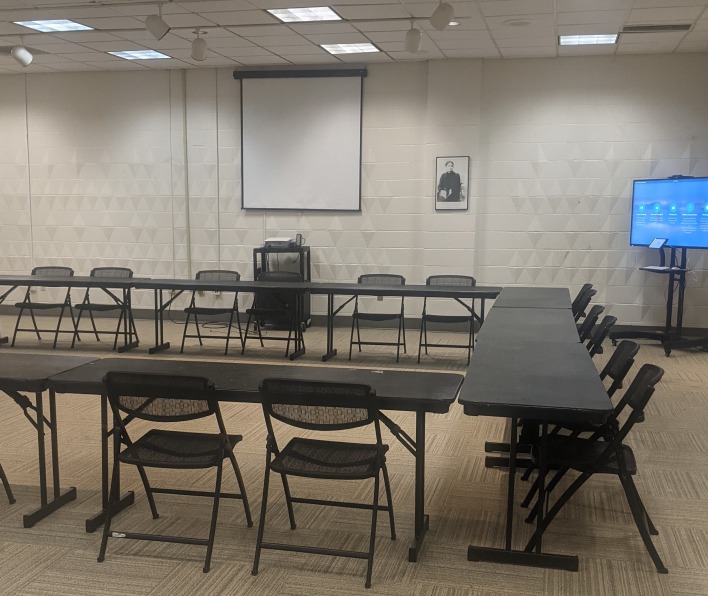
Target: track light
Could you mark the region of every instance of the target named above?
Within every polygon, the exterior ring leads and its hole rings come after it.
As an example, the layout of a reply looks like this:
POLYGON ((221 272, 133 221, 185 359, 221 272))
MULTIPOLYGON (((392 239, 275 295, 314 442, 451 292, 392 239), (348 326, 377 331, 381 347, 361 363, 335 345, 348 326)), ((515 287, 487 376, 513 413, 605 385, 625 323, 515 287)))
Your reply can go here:
POLYGON ((169 25, 163 20, 161 12, 162 10, 162 5, 158 4, 158 14, 153 14, 147 17, 145 22, 146 28, 159 42, 170 30, 169 25))
POLYGON ((20 39, 21 45, 15 46, 11 49, 11 55, 21 66, 26 67, 31 64, 33 60, 33 56, 29 50, 23 45, 22 39, 20 39))
POLYGON ((204 38, 200 37, 201 31, 198 27, 194 32, 197 36, 192 43, 191 52, 191 56, 193 60, 198 61, 204 61, 207 56, 207 44, 204 38))
POLYGON ((445 29, 450 23, 454 17, 454 9, 449 3, 441 2, 430 17, 430 23, 436 30, 441 31, 445 29))
POLYGON ((406 51, 412 53, 416 53, 420 50, 422 41, 422 34, 420 30, 414 27, 414 22, 411 18, 411 27, 406 33, 404 43, 404 47, 406 51))

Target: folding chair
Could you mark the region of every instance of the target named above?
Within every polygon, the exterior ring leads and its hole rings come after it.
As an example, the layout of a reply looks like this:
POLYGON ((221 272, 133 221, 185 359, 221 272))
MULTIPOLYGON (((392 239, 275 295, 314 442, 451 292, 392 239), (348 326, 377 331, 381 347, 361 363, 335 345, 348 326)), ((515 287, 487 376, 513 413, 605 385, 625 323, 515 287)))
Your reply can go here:
POLYGON ((374 391, 367 385, 279 379, 265 379, 260 386, 260 390, 268 435, 267 442, 266 467, 258 535, 252 573, 257 574, 262 549, 294 551, 364 559, 368 561, 365 586, 370 588, 372 572, 378 511, 388 511, 391 539, 395 539, 395 528, 391 492, 385 457, 388 447, 382 442, 378 408, 374 391), (296 529, 293 503, 298 503, 372 510, 368 552, 265 542, 264 536, 270 473, 280 474, 283 485, 291 529, 296 529), (366 503, 292 497, 287 476, 323 479, 334 481, 374 479, 372 504, 366 503), (273 420, 301 429, 321 431, 333 431, 373 426, 375 443, 355 443, 299 437, 293 437, 282 450, 276 441, 273 420), (387 506, 379 505, 380 477, 382 473, 387 500, 387 506))
POLYGON ((242 499, 248 527, 253 526, 244 484, 234 453, 234 446, 242 440, 242 435, 227 435, 213 384, 205 378, 112 371, 104 377, 104 391, 114 415, 114 426, 111 432, 119 441, 121 448, 115 452, 109 502, 105 512, 106 518, 98 559, 99 563, 104 560, 108 538, 171 542, 207 546, 203 572, 209 572, 216 528, 220 498, 242 499), (209 535, 207 539, 179 536, 117 531, 111 530, 113 509, 119 500, 119 471, 121 463, 136 466, 143 483, 153 518, 157 520, 158 514, 153 495, 158 493, 212 497, 213 501, 209 535), (214 491, 161 488, 151 487, 145 469, 149 467, 172 469, 198 469, 217 468, 214 491), (169 430, 164 429, 164 424, 177 423, 206 417, 213 417, 217 432, 212 434, 169 430), (223 459, 229 459, 233 468, 240 493, 221 493, 223 459), (129 435, 128 426, 136 420, 160 423, 160 428, 151 428, 134 442, 129 435))

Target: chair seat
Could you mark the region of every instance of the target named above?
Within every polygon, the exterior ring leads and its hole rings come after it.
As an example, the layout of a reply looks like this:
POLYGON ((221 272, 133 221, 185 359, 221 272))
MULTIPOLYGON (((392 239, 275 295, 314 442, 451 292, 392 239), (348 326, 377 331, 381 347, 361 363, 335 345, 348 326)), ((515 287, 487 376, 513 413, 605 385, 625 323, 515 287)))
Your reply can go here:
POLYGON ((121 310, 123 306, 116 304, 105 304, 79 303, 74 306, 75 310, 87 311, 91 311, 104 312, 116 310, 121 310))
POLYGON ((188 307, 184 309, 184 312, 188 314, 201 315, 210 315, 231 314, 235 310, 231 307, 188 307))
MULTIPOLYGON (((197 433, 157 430, 153 429, 119 454, 118 458, 121 462, 149 467, 178 468, 206 468, 216 466, 220 459, 221 442, 218 434, 197 433)), ((242 435, 228 435, 232 447, 242 440, 242 435)))
MULTIPOLYGON (((619 467, 616 460, 609 461, 599 469, 592 468, 608 445, 607 441, 579 438, 549 437, 547 452, 547 466, 551 469, 555 469, 568 467, 582 472, 591 469, 596 473, 619 474, 619 467)), ((636 474, 637 470, 636 460, 632 450, 628 445, 621 445, 627 472, 632 475, 636 474)), ((534 446, 532 450, 534 461, 538 466, 539 446, 534 446)))
POLYGON ((24 302, 17 302, 14 306, 18 308, 27 309, 39 310, 50 309, 62 308, 68 305, 64 303, 46 303, 24 302))
MULTIPOLYGON (((283 450, 275 457, 270 466, 274 472, 300 476, 334 479, 359 479, 376 477, 377 471, 376 461, 379 448, 374 444, 365 444, 297 438, 291 440, 283 450)), ((382 445, 381 461, 384 461, 384 455, 388 449, 388 445, 382 445)))
POLYGON ((358 312, 353 314, 353 317, 357 319, 364 320, 377 321, 396 320, 401 318, 401 313, 366 313, 358 312))
POLYGON ((469 323, 472 317, 464 315, 447 315, 425 314, 424 319, 429 322, 442 323, 458 324, 463 323, 469 323))

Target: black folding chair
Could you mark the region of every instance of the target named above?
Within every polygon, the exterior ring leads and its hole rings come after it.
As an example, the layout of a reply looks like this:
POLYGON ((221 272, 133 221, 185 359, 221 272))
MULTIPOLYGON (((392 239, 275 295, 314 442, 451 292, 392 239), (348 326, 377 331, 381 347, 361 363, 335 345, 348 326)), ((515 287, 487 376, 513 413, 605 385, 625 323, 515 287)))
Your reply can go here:
POLYGON ((365 587, 370 588, 373 562, 378 511, 388 511, 391 535, 395 540, 395 528, 391 492, 385 457, 388 447, 382 442, 378 409, 374 391, 367 385, 276 379, 265 379, 260 386, 263 407, 268 434, 264 485, 258 534, 252 574, 257 575, 262 549, 293 551, 364 559, 368 561, 365 587), (264 534, 270 473, 280 474, 283 484, 291 529, 296 529, 293 503, 300 503, 372 510, 368 552, 264 542, 264 534), (374 479, 372 504, 292 497, 287 476, 294 476, 332 480, 374 479), (355 443, 296 437, 291 439, 285 447, 280 449, 275 437, 273 419, 302 430, 333 431, 357 428, 372 425, 375 436, 375 443, 355 443), (387 500, 387 506, 379 505, 380 472, 383 476, 387 500))
MULTIPOLYGON (((19 313, 17 318, 11 346, 15 345, 17 333, 21 331, 35 332, 37 339, 41 340, 40 332, 54 332, 53 348, 56 348, 59 333, 70 333, 74 335, 76 326, 71 301, 70 288, 66 288, 66 293, 62 302, 38 302, 32 299, 34 286, 28 286, 23 301, 15 303, 14 307, 19 308, 19 313), (56 328, 52 329, 39 329, 35 317, 35 311, 47 311, 56 309, 60 310, 56 328), (67 308, 71 317, 72 325, 72 331, 61 331, 61 323, 67 308), (21 320, 26 310, 30 313, 33 327, 29 328, 20 327, 21 320)), ((60 266, 40 266, 33 269, 30 275, 40 277, 70 277, 75 274, 72 268, 60 266)))
POLYGON ((597 326, 591 336, 586 345, 588 351, 593 358, 597 353, 602 353, 602 344, 607 337, 613 325, 617 322, 617 317, 606 315, 597 326))
MULTIPOLYGON (((238 291, 234 291, 234 297, 232 305, 219 307, 209 306, 199 306, 198 301, 199 290, 194 290, 188 307, 183 310, 187 316, 185 322, 180 352, 183 353, 186 338, 198 338, 200 346, 203 346, 203 339, 210 339, 225 340, 225 348, 224 355, 227 355, 233 326, 233 321, 235 316, 240 343, 243 348, 243 338, 238 309, 238 291), (200 331, 199 324, 199 317, 223 317, 228 314, 227 332, 225 337, 203 336, 200 331), (188 329, 191 318, 193 318, 196 334, 189 334, 188 329)), ((196 273, 196 280, 215 281, 240 281, 240 275, 237 271, 221 270, 203 270, 196 273)))
MULTIPOLYGON (((399 362, 401 344, 405 353, 407 353, 406 348, 404 311, 404 298, 400 297, 400 311, 391 313, 381 312, 364 312, 360 310, 359 296, 356 296, 352 320, 352 325, 350 339, 349 360, 351 360, 353 345, 357 345, 360 353, 362 345, 397 346, 396 362, 399 362), (361 341, 360 320, 379 322, 394 320, 398 320, 398 334, 396 342, 386 341, 361 341), (354 333, 356 327, 357 340, 354 340, 354 333)), ((397 286, 405 285, 405 276, 394 274, 365 274, 358 277, 358 284, 397 286)))
MULTIPOLYGON (((300 298, 298 290, 284 289, 259 289, 254 292, 252 307, 246 310, 248 316, 246 328, 243 338, 241 354, 245 354, 247 339, 258 339, 262 348, 265 340, 270 341, 286 341, 285 358, 289 355, 291 341, 297 344, 298 333, 304 344, 301 331, 302 323, 300 319, 298 304, 300 298), (263 328, 268 325, 277 328, 284 328, 288 331, 287 335, 263 335, 263 328), (253 322, 253 332, 250 331, 253 322)), ((258 281, 269 282, 301 282, 302 278, 298 272, 278 271, 263 271, 258 277, 258 281)))
POLYGON ((591 300, 596 295, 597 291, 593 289, 591 284, 585 284, 571 304, 571 310, 576 322, 586 315, 585 311, 591 300))
MULTIPOLYGON (((76 319, 74 336, 72 340, 72 349, 79 336, 80 323, 83 313, 87 312, 90 318, 91 325, 96 341, 100 341, 99 335, 105 334, 114 335, 113 350, 116 350, 119 337, 123 336, 124 344, 128 343, 129 336, 134 336, 137 343, 138 337, 130 302, 130 289, 126 290, 124 296, 119 297, 108 289, 100 288, 87 288, 82 302, 73 306, 78 312, 76 319), (120 312, 115 330, 99 330, 96 325, 94 313, 116 312, 120 312), (90 295, 92 289, 95 290, 100 289, 111 299, 110 303, 91 302, 90 295)), ((128 279, 133 277, 133 272, 130 268, 118 267, 96 267, 91 270, 90 276, 97 278, 113 278, 128 279)))
POLYGON ((104 391, 114 415, 114 426, 111 432, 119 441, 121 448, 115 452, 109 501, 98 560, 104 561, 108 537, 190 544, 206 546, 207 550, 203 572, 209 572, 216 528, 220 498, 242 499, 248 527, 253 526, 244 484, 234 453, 234 446, 242 440, 242 435, 227 435, 213 384, 205 378, 112 371, 104 377, 104 391), (113 510, 119 500, 119 469, 121 464, 136 465, 143 483, 154 520, 158 518, 154 497, 155 493, 212 497, 213 501, 209 535, 207 539, 189 537, 117 531, 111 530, 113 510), (172 469, 198 469, 217 468, 214 491, 160 488, 149 485, 145 467, 172 469), (167 430, 163 427, 150 429, 135 441, 130 438, 127 427, 135 420, 162 423, 176 423, 213 416, 217 432, 213 434, 167 430), (233 468, 240 493, 221 493, 223 461, 229 459, 233 468))
POLYGON ((2 483, 4 488, 7 495, 8 500, 10 504, 14 504, 16 501, 12 492, 10 484, 5 472, 1 464, 0 465, 0 480, 2 483))
MULTIPOLYGON (((418 363, 420 363, 421 353, 421 348, 425 348, 425 354, 428 355, 428 347, 438 346, 428 342, 427 329, 427 323, 451 325, 468 325, 468 341, 464 344, 443 344, 447 348, 463 348, 467 350, 467 364, 470 363, 471 354, 474 348, 474 326, 475 322, 474 311, 474 298, 471 303, 469 306, 459 299, 453 299, 465 307, 466 314, 454 315, 437 314, 428 312, 428 298, 424 297, 423 312, 422 311, 418 356, 418 363)), ((473 276, 453 275, 434 275, 427 278, 426 285, 437 287, 473 287, 477 284, 473 276)))
MULTIPOLYGON (((658 573, 668 573, 650 537, 658 533, 647 512, 632 478, 637 472, 637 464, 632 450, 624 441, 634 425, 638 422, 664 371, 655 365, 645 364, 641 368, 607 423, 590 438, 556 436, 548 438, 545 464, 547 468, 557 470, 545 491, 548 496, 568 471, 575 470, 581 473, 560 496, 545 515, 540 526, 527 545, 526 550, 530 552, 558 513, 583 484, 594 474, 613 474, 619 478, 636 525, 658 573), (623 424, 620 419, 620 415, 626 408, 629 412, 623 424)), ((531 450, 535 465, 540 466, 541 446, 537 445, 531 450)), ((541 513, 546 503, 536 502, 537 514, 541 513)))
POLYGON ((589 338, 596 324, 600 314, 604 311, 604 307, 599 305, 594 305, 590 310, 582 323, 577 326, 580 340, 582 344, 589 338))

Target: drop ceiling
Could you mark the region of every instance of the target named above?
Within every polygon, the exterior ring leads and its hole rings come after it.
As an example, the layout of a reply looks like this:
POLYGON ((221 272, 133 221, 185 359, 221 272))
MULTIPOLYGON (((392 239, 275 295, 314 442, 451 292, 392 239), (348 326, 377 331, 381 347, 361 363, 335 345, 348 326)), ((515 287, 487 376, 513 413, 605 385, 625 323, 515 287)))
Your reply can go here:
POLYGON ((157 3, 115 0, 103 2, 99 0, 0 0, 0 73, 185 68, 230 66, 291 65, 416 61, 452 58, 512 58, 698 52, 708 51, 708 0, 501 0, 451 1, 459 25, 437 32, 427 20, 438 4, 434 0, 333 0, 329 2, 300 0, 197 0, 163 3, 162 16, 172 30, 160 41, 155 40, 145 29, 145 17, 157 12, 157 3), (617 45, 558 47, 558 35, 618 33, 630 25, 691 25, 688 31, 655 31, 621 34, 617 45), (284 8, 330 5, 344 20, 336 22, 284 24, 265 11, 271 8, 284 8), (95 29, 91 31, 40 34, 12 22, 41 19, 70 19, 95 29), (381 51, 377 53, 333 56, 321 48, 320 44, 358 43, 373 42, 381 51), (168 55, 170 59, 126 61, 107 52, 152 49, 168 55), (189 56, 196 27, 202 28, 209 47, 207 59, 198 63, 189 56), (422 50, 414 54, 404 50, 404 37, 413 19, 423 34, 422 50), (9 48, 21 42, 35 55, 31 66, 23 69, 9 54, 9 48))

